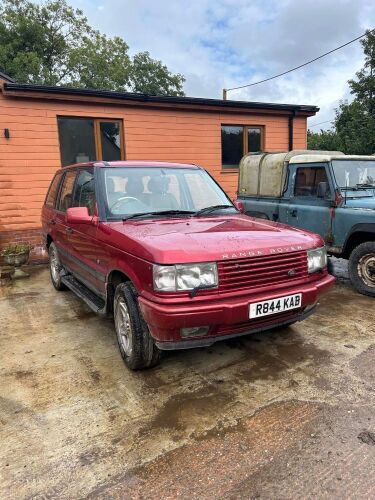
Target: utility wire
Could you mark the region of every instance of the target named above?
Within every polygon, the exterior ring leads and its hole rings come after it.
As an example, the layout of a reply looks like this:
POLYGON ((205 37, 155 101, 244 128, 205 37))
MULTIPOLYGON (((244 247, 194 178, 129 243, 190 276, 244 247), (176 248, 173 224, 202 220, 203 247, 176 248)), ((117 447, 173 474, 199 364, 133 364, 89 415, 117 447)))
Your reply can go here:
POLYGON ((322 122, 316 123, 308 126, 308 128, 314 127, 316 126, 330 122, 331 124, 333 121, 333 119, 329 120, 327 120, 322 122))
POLYGON ((344 44, 321 55, 298 66, 284 72, 257 82, 252 83, 236 87, 227 89, 224 90, 228 91, 235 90, 253 86, 266 82, 287 74, 310 64, 350 44, 366 36, 371 33, 375 32, 375 29, 371 29, 373 30, 368 31, 360 36, 357 37, 344 44))

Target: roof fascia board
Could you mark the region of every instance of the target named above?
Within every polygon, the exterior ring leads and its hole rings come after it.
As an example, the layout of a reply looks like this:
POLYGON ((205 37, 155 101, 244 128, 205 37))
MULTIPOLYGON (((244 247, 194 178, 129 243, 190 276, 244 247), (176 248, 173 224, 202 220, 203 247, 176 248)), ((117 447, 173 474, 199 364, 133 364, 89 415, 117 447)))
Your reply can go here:
POLYGON ((61 87, 56 87, 40 86, 27 84, 5 83, 3 89, 3 94, 10 97, 30 97, 46 99, 84 101, 92 102, 93 99, 98 102, 119 104, 121 102, 128 105, 165 107, 182 108, 192 109, 197 107, 199 111, 204 111, 213 110, 223 112, 239 112, 239 110, 247 112, 266 111, 271 113, 280 112, 288 113, 293 112, 297 112, 301 115, 314 115, 320 108, 313 106, 265 103, 237 101, 225 101, 213 99, 182 97, 160 96, 150 96, 142 94, 122 93, 106 91, 100 91, 89 89, 76 89, 61 87))

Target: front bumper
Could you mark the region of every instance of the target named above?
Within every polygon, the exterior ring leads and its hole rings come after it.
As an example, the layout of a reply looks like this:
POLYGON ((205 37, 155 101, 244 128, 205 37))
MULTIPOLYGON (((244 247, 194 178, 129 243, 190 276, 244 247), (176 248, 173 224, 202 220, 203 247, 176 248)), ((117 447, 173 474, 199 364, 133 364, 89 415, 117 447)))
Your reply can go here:
POLYGON ((176 305, 155 303, 141 296, 139 298, 139 304, 145 320, 158 347, 163 350, 178 349, 206 346, 223 339, 252 332, 255 332, 302 320, 313 311, 313 307, 318 301, 320 296, 328 291, 335 284, 335 278, 330 275, 323 275, 321 279, 300 285, 286 288, 273 292, 249 293, 240 297, 230 298, 216 298, 202 302, 191 302, 190 304, 176 305), (250 320, 249 315, 249 303, 256 302, 298 293, 302 293, 302 301, 301 308, 250 320), (208 333, 201 337, 181 338, 180 329, 199 326, 210 326, 208 333))

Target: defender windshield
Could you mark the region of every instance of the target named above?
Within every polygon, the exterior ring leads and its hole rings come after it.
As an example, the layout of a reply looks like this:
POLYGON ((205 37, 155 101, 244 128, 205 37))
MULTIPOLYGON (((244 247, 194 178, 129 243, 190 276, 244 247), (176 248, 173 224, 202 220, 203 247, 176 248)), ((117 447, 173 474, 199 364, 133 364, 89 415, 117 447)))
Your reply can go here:
POLYGON ((184 168, 154 167, 108 167, 101 169, 103 177, 107 218, 112 219, 123 219, 146 216, 171 215, 195 215, 203 209, 203 213, 211 213, 227 208, 226 213, 236 213, 237 211, 228 197, 204 170, 184 168))
POLYGON ((370 187, 371 188, 375 187, 375 157, 374 160, 333 160, 332 165, 337 184, 341 188, 350 188, 354 189, 370 187))

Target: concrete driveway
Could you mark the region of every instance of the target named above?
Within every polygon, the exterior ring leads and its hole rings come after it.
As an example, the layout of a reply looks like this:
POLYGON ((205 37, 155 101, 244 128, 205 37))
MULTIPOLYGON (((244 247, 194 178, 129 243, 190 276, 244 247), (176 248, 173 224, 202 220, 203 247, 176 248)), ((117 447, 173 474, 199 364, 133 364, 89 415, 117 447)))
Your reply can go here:
POLYGON ((296 326, 219 344, 212 348, 168 353, 157 368, 142 372, 130 372, 120 359, 111 320, 98 318, 70 292, 56 292, 50 284, 47 269, 42 268, 33 270, 32 277, 0 291, 0 498, 8 498, 244 498, 375 498, 375 301, 354 292, 343 278, 323 301, 318 313, 296 326))

